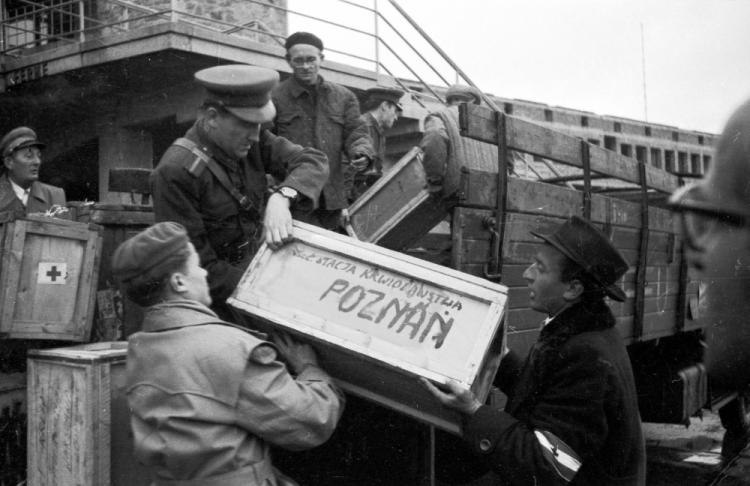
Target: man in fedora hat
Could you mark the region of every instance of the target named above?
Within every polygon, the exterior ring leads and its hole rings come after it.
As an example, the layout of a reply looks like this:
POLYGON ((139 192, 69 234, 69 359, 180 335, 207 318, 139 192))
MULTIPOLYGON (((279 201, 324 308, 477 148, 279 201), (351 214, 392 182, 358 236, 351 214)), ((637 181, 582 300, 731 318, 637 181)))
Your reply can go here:
POLYGON ((173 221, 184 225, 200 257, 201 265, 208 270, 208 280, 215 308, 226 318, 230 314, 220 308, 234 289, 262 239, 274 248, 292 237, 292 219, 290 208, 314 208, 328 175, 324 154, 314 148, 303 148, 260 127, 274 119, 276 111, 270 97, 271 90, 278 81, 278 73, 273 70, 246 65, 224 65, 197 71, 194 79, 207 90, 195 124, 166 151, 152 174, 151 183, 156 221, 173 221), (272 187, 268 187, 266 174, 270 174, 280 183, 272 187))
POLYGON ((322 40, 314 34, 306 32, 295 32, 285 40, 286 59, 292 71, 292 76, 277 85, 272 94, 277 111, 273 129, 275 133, 303 146, 317 148, 326 154, 329 171, 329 177, 321 194, 318 207, 312 211, 305 208, 295 208, 294 218, 332 230, 340 228, 341 210, 347 207, 352 178, 347 176, 347 166, 356 172, 365 171, 374 156, 373 148, 364 123, 360 118, 360 110, 357 98, 348 88, 324 79, 319 72, 324 57, 322 40))
POLYGON ((129 337, 126 386, 136 458, 155 472, 153 486, 260 486, 293 484, 273 467, 270 445, 296 450, 314 447, 326 441, 338 423, 343 407, 343 396, 327 373, 319 367, 314 349, 285 335, 274 336, 270 342, 267 336, 240 328, 222 320, 209 309, 211 299, 204 269, 184 227, 174 222, 160 222, 124 242, 116 249, 112 259, 112 271, 129 297, 145 309, 142 329, 129 337))
POLYGON ((31 213, 45 212, 55 205, 62 206, 66 205, 66 197, 63 189, 39 181, 39 173, 42 162, 41 151, 46 145, 39 141, 35 132, 30 128, 21 126, 9 131, 0 141, 0 149, 2 153, 4 170, 0 176, 0 223, 13 219, 19 218, 31 213))
POLYGON ((750 326, 747 317, 750 313, 750 190, 750 99, 731 115, 716 144, 715 157, 705 176, 696 182, 678 189, 669 200, 670 207, 679 214, 684 240, 684 251, 691 269, 701 281, 701 320, 708 323, 705 329, 706 345, 704 359, 712 387, 716 391, 739 393, 737 397, 718 411, 726 431, 722 443, 722 457, 729 461, 750 442, 750 421, 748 417, 748 388, 750 384, 750 326))
POLYGON ((391 165, 386 158, 386 140, 385 131, 392 127, 403 111, 403 107, 400 101, 404 94, 404 90, 382 86, 377 86, 367 90, 365 101, 363 105, 364 112, 360 117, 367 127, 374 151, 374 157, 367 171, 354 174, 354 182, 350 199, 354 200, 382 175, 384 169, 389 169, 391 165))
POLYGON ((583 219, 574 216, 550 234, 531 233, 545 241, 524 273, 530 290, 530 307, 547 315, 538 338, 522 367, 512 351, 503 358, 497 382, 509 398, 504 412, 479 403, 470 390, 465 390, 454 382, 436 386, 424 379, 424 384, 443 404, 464 413, 462 436, 478 456, 491 466, 503 484, 645 485, 645 452, 633 375, 624 343, 615 327, 615 320, 603 298, 625 300, 625 293, 615 284, 628 269, 626 262, 603 234, 583 219))

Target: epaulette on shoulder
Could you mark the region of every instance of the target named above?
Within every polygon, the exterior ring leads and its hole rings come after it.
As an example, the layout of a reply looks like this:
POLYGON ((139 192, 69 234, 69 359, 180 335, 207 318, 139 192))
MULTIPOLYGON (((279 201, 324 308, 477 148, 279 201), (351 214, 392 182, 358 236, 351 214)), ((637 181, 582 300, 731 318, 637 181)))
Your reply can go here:
POLYGON ((201 176, 204 170, 207 168, 207 164, 205 160, 198 156, 195 156, 191 163, 185 168, 192 176, 197 178, 201 176))

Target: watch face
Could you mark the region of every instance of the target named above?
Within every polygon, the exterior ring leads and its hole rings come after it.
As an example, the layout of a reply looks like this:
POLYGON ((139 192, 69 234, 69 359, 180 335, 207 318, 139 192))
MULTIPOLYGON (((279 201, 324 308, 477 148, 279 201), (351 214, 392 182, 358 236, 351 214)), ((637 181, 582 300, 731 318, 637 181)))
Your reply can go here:
POLYGON ((297 195, 297 191, 291 188, 287 187, 281 187, 278 192, 283 196, 288 198, 291 199, 296 199, 297 195))

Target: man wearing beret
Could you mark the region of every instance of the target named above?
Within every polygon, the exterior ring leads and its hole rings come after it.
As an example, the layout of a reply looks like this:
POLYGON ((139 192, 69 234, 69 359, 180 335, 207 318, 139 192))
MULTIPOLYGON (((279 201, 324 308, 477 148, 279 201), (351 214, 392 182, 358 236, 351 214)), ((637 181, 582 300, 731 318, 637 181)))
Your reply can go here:
POLYGON ((354 200, 362 193, 382 174, 384 168, 389 169, 390 165, 386 159, 386 140, 385 131, 391 128, 399 117, 403 110, 400 100, 404 93, 402 89, 377 86, 367 90, 364 112, 360 117, 367 127, 374 151, 374 157, 370 169, 362 173, 354 174, 354 185, 350 199, 354 200))
POLYGON ((206 278, 207 272, 199 264, 200 259, 184 227, 174 222, 160 222, 121 244, 113 254, 112 271, 130 298, 145 308, 142 330, 129 337, 126 377, 126 387, 136 458, 156 474, 152 486, 263 486, 296 484, 272 466, 270 444, 296 451, 314 447, 329 439, 343 410, 343 396, 327 373, 318 366, 315 351, 308 345, 297 343, 286 335, 275 336, 272 344, 264 336, 223 321, 209 309, 211 298, 206 278))
POLYGON ((297 32, 288 37, 285 44, 287 61, 292 70, 292 76, 278 85, 273 92, 273 100, 277 110, 274 128, 275 133, 303 146, 318 148, 327 155, 329 170, 329 178, 321 194, 318 208, 312 211, 302 208, 295 208, 294 218, 329 229, 339 229, 341 209, 348 207, 348 195, 352 183, 345 178, 345 164, 350 164, 357 173, 367 169, 374 156, 374 152, 364 123, 360 118, 358 99, 349 89, 323 79, 319 72, 323 56, 323 43, 316 35, 305 32, 297 32))
POLYGON ((424 384, 441 403, 463 413, 462 436, 473 450, 499 477, 499 484, 522 485, 645 485, 645 449, 633 375, 625 345, 615 326, 615 319, 604 300, 606 296, 622 302, 626 295, 616 283, 628 269, 626 262, 605 236, 584 219, 574 216, 550 234, 531 233, 545 241, 524 273, 530 290, 530 307, 547 314, 538 339, 522 366, 516 355, 510 351, 503 359, 497 382, 509 398, 504 412, 481 404, 471 392, 454 382, 436 386, 423 379, 424 384))
POLYGON ((445 94, 446 106, 430 114, 425 118, 423 136, 419 145, 423 152, 423 164, 431 191, 440 192, 445 196, 451 196, 458 187, 461 166, 467 161, 475 157, 475 151, 480 150, 478 141, 461 138, 459 127, 459 105, 466 103, 481 104, 481 94, 475 87, 461 85, 451 85, 445 94))
POLYGON ((38 140, 36 134, 30 127, 17 127, 6 134, 0 141, 0 150, 2 151, 4 172, 0 176, 0 223, 19 218, 31 213, 45 212, 55 205, 62 206, 66 205, 66 197, 63 189, 39 181, 39 173, 42 162, 41 157, 41 150, 45 145, 38 140))
POLYGON ((328 175, 325 155, 316 149, 302 147, 261 128, 261 124, 271 122, 276 112, 269 93, 278 81, 278 73, 273 70, 245 65, 226 65, 201 70, 194 75, 207 93, 195 124, 166 151, 152 175, 151 183, 156 221, 176 221, 184 226, 200 257, 201 265, 208 270, 208 280, 214 307, 225 316, 230 315, 220 308, 234 289, 257 248, 261 236, 272 248, 282 244, 292 236, 292 220, 290 208, 313 209, 328 175), (271 174, 279 185, 268 187, 266 174, 271 174))

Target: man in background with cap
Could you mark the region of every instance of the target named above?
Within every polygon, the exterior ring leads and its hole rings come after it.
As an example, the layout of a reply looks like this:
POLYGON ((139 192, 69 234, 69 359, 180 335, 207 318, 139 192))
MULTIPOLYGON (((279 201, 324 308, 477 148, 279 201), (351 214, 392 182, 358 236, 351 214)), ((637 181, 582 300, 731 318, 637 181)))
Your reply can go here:
POLYGON ((344 405, 343 396, 327 373, 319 367, 315 351, 308 345, 298 343, 286 335, 275 336, 272 344, 266 337, 223 321, 209 309, 211 299, 204 269, 184 227, 174 222, 160 222, 122 243, 113 254, 112 271, 130 298, 145 308, 142 330, 129 337, 126 378, 126 387, 136 458, 156 473, 152 486, 278 486, 295 484, 272 466, 270 444, 298 451, 314 447, 328 440, 337 424, 344 405))
POLYGON ((367 90, 363 113, 360 117, 367 127, 374 151, 374 155, 371 166, 367 171, 353 174, 354 180, 350 201, 354 200, 360 195, 378 178, 382 175, 383 171, 390 169, 391 165, 386 158, 386 140, 385 131, 391 128, 399 117, 403 110, 400 100, 404 93, 402 89, 377 86, 367 90))
POLYGON ((679 213, 685 253, 689 266, 701 283, 701 320, 705 322, 706 344, 704 361, 711 385, 715 390, 738 393, 738 397, 719 410, 722 423, 726 430, 722 443, 722 458, 729 461, 750 442, 750 424, 747 407, 750 382, 750 322, 747 317, 750 313, 750 190, 750 99, 732 114, 717 142, 714 159, 703 179, 677 190, 669 200, 670 208, 679 213))
POLYGON ((329 178, 321 194, 318 208, 309 212, 306 208, 294 208, 294 218, 333 230, 340 228, 340 210, 348 206, 348 198, 351 182, 347 183, 344 165, 350 164, 356 173, 367 169, 375 155, 364 123, 360 118, 358 99, 349 89, 323 79, 319 72, 323 56, 323 43, 316 35, 305 32, 296 32, 288 37, 285 44, 287 61, 292 70, 292 76, 279 84, 273 91, 273 100, 278 110, 274 125, 275 133, 303 146, 317 148, 325 153, 328 160, 329 178))
POLYGON ((425 118, 423 136, 419 145, 423 152, 422 163, 425 169, 429 186, 434 191, 441 191, 448 197, 457 188, 460 166, 467 156, 464 152, 464 139, 460 136, 459 123, 459 106, 464 103, 481 104, 481 94, 475 87, 459 85, 453 85, 448 88, 445 96, 446 106, 430 114, 425 118))
POLYGON ((324 154, 312 148, 304 148, 261 128, 261 124, 270 122, 276 114, 269 92, 278 81, 278 73, 273 70, 245 65, 228 65, 204 69, 195 74, 196 81, 206 88, 206 97, 193 126, 167 150, 152 174, 151 183, 156 221, 174 221, 184 225, 200 257, 201 265, 208 270, 208 280, 215 309, 225 318, 230 315, 227 309, 221 309, 227 297, 232 293, 259 244, 261 236, 272 248, 282 244, 292 237, 292 220, 290 208, 314 209, 328 173, 324 154), (266 174, 271 174, 279 184, 268 188, 266 174))
POLYGON ((4 172, 0 176, 0 223, 19 218, 31 213, 45 212, 56 205, 63 207, 66 203, 66 197, 63 189, 39 181, 39 173, 42 162, 41 157, 41 150, 45 145, 38 140, 36 134, 30 127, 17 127, 6 134, 0 141, 0 147, 2 151, 4 172))
POLYGON ((615 326, 615 319, 604 300, 606 296, 622 302, 626 294, 615 284, 628 269, 626 262, 603 234, 583 219, 574 216, 550 234, 531 233, 545 241, 523 275, 530 289, 530 307, 547 315, 537 342, 530 351, 523 367, 513 351, 504 357, 497 382, 509 398, 504 412, 479 403, 473 393, 454 382, 436 386, 423 378, 423 383, 440 402, 463 413, 462 436, 477 455, 493 468, 501 484, 524 485, 645 485, 645 448, 632 369, 624 343, 615 326))

